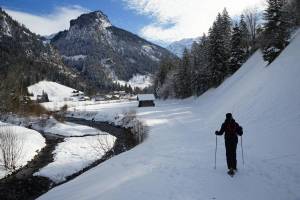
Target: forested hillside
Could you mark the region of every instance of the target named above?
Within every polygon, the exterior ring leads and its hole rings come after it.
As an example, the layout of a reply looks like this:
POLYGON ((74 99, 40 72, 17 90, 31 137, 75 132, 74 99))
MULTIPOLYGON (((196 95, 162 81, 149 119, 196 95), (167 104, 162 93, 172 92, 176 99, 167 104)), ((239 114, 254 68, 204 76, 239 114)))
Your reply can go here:
POLYGON ((173 97, 180 98, 185 98, 193 95, 198 96, 202 94, 210 88, 216 87, 222 83, 225 79, 233 74, 257 49, 261 49, 265 60, 270 63, 275 59, 288 44, 291 33, 300 25, 300 1, 296 0, 268 0, 266 9, 261 18, 261 13, 255 9, 248 9, 240 16, 239 20, 232 20, 229 15, 226 9, 219 13, 208 32, 208 35, 202 35, 200 43, 194 43, 191 50, 185 50, 181 59, 166 59, 161 62, 159 71, 156 75, 155 84, 155 91, 157 96, 163 98, 173 97))
POLYGON ((14 20, 0 8, 0 48, 1 52, 0 57, 1 62, 0 63, 0 111, 19 111, 21 105, 29 103, 29 99, 25 96, 28 96, 26 88, 30 85, 44 79, 56 81, 66 85, 71 85, 76 88, 83 89, 91 89, 94 87, 88 84, 88 81, 78 76, 78 74, 73 70, 68 68, 64 65, 60 56, 57 51, 52 48, 49 44, 43 42, 41 37, 31 32, 25 27, 14 20))

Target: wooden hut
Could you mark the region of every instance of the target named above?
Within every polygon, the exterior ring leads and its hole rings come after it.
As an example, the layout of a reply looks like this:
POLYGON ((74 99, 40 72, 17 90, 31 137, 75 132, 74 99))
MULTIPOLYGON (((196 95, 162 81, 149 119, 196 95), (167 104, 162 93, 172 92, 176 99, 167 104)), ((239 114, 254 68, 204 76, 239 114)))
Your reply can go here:
POLYGON ((155 99, 155 98, 153 94, 139 94, 137 97, 138 103, 139 101, 138 107, 154 107, 155 105, 154 101, 155 99))

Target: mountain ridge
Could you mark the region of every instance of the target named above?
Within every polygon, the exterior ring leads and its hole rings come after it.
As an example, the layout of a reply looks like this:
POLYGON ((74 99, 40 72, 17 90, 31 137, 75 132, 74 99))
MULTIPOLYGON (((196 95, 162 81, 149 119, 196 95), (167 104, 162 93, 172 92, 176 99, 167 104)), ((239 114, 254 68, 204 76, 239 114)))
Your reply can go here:
POLYGON ((85 75, 89 78, 96 81, 100 79, 105 82, 116 79, 128 80, 136 74, 146 75, 148 74, 152 74, 158 69, 159 61, 164 57, 175 57, 172 53, 165 49, 142 38, 137 35, 125 30, 112 25, 106 15, 100 11, 96 11, 84 14, 75 19, 70 20, 70 29, 60 32, 52 38, 51 43, 65 57, 64 62, 67 66, 74 68, 85 75), (68 58, 72 57, 82 55, 80 59, 74 60, 68 58))
POLYGON ((201 37, 197 37, 195 38, 185 38, 178 41, 173 42, 169 44, 166 48, 173 53, 179 57, 182 57, 183 52, 185 48, 189 50, 191 49, 194 42, 199 42, 201 39, 201 37))

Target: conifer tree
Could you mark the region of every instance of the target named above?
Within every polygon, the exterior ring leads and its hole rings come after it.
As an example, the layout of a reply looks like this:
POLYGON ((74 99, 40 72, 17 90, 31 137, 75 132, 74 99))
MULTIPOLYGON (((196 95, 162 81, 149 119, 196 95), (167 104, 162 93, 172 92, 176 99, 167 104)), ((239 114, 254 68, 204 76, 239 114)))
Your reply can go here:
POLYGON ((183 56, 181 61, 178 67, 176 74, 176 81, 175 79, 176 85, 176 93, 177 97, 182 98, 186 98, 190 96, 191 96, 191 70, 190 55, 187 49, 185 49, 183 53, 183 56))
POLYGON ((229 67, 229 62, 231 51, 231 47, 230 43, 231 39, 231 22, 228 14, 226 10, 225 8, 222 15, 219 13, 212 27, 209 31, 209 62, 210 68, 212 72, 212 84, 215 86, 219 85, 224 79, 227 75, 227 74, 229 67))
POLYGON ((208 38, 204 33, 199 44, 194 44, 191 51, 191 56, 193 61, 192 66, 191 82, 192 92, 193 95, 198 96, 207 90, 209 86, 208 85, 207 83, 209 78, 208 77, 209 73, 208 62, 208 47, 209 41, 208 43, 208 38))
POLYGON ((242 35, 239 25, 236 23, 233 29, 233 32, 231 42, 231 56, 229 73, 232 74, 237 70, 238 70, 243 63, 244 63, 246 55, 246 53, 243 47, 242 35))
POLYGON ((221 24, 221 30, 225 53, 224 51, 224 61, 228 61, 230 57, 230 53, 231 43, 230 44, 231 38, 231 33, 232 35, 231 29, 231 25, 232 23, 229 15, 226 9, 227 8, 225 8, 222 13, 221 24))
POLYGON ((266 20, 264 32, 263 51, 264 56, 263 54, 264 59, 270 63, 276 58, 287 45, 288 43, 288 39, 289 35, 288 30, 288 25, 287 23, 284 19, 284 14, 282 9, 285 3, 285 0, 267 0, 268 6, 264 14, 264 19, 266 20))
POLYGON ((161 95, 161 89, 166 82, 168 75, 171 71, 175 69, 175 65, 174 61, 170 58, 163 58, 160 63, 159 69, 158 70, 155 76, 154 81, 154 92, 157 97, 159 92, 161 95))
POLYGON ((244 19, 245 18, 244 15, 241 15, 240 21, 239 24, 239 28, 241 35, 241 45, 243 49, 243 50, 248 57, 250 50, 251 46, 250 48, 250 43, 251 39, 249 30, 248 29, 247 25, 244 19))

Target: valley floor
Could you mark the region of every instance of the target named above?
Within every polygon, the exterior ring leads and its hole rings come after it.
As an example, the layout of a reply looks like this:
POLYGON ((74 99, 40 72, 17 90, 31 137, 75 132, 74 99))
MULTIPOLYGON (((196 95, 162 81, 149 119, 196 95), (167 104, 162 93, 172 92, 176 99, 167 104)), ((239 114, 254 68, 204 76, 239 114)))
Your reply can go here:
MULTIPOLYGON (((296 155, 299 150, 299 136, 292 138, 282 138, 283 132, 271 130, 275 123, 269 124, 270 120, 266 119, 266 127, 260 130, 253 126, 263 123, 254 123, 252 118, 245 118, 238 114, 237 120, 244 127, 245 133, 244 137, 245 161, 245 167, 241 163, 241 153, 239 145, 238 152, 239 171, 233 179, 226 174, 224 138, 218 137, 217 170, 214 169, 215 131, 222 123, 224 116, 220 115, 211 120, 210 112, 211 108, 202 106, 202 101, 190 99, 183 101, 175 101, 159 102, 155 108, 144 108, 138 109, 138 117, 151 127, 150 137, 142 144, 129 151, 109 160, 68 183, 56 188, 39 199, 94 199, 98 198, 107 199, 213 199, 298 199, 300 195, 298 189, 300 185, 300 155, 296 155), (280 148, 282 142, 289 147, 280 148)), ((103 114, 108 115, 135 108, 137 103, 115 104, 104 107, 85 107, 90 111, 97 110, 103 114)))

